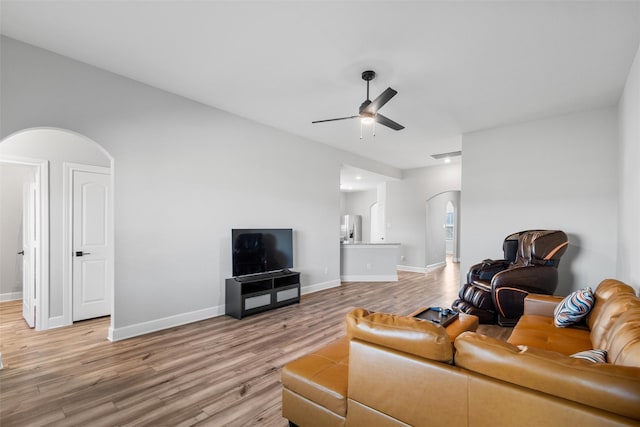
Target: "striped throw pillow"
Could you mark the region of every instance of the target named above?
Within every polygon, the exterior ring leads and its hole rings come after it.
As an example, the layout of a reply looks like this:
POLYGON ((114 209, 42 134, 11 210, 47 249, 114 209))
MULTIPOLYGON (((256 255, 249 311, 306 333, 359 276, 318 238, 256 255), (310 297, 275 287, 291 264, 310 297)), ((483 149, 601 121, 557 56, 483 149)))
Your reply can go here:
POLYGON ((554 323, 556 327, 566 327, 574 324, 578 322, 587 315, 593 306, 595 299, 593 292, 589 287, 584 289, 575 291, 564 298, 554 311, 554 323))
POLYGON ((582 359, 595 363, 607 363, 607 351, 600 349, 594 349, 592 350, 588 350, 576 353, 570 356, 570 357, 582 359))

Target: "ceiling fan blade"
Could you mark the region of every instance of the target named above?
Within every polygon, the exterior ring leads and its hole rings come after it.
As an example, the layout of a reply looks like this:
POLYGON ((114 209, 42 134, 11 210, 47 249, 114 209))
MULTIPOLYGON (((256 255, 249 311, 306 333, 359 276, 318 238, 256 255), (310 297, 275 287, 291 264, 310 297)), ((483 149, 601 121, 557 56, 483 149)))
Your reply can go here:
POLYGON ((377 122, 394 130, 401 130, 405 127, 396 122, 378 113, 375 117, 376 122, 377 122))
POLYGON ((398 93, 390 87, 389 87, 361 111, 363 112, 375 113, 392 98, 398 93))
POLYGON ((346 117, 330 119, 314 121, 313 120, 312 124, 317 123, 329 122, 334 121, 352 119, 361 117, 357 115, 355 116, 346 117))

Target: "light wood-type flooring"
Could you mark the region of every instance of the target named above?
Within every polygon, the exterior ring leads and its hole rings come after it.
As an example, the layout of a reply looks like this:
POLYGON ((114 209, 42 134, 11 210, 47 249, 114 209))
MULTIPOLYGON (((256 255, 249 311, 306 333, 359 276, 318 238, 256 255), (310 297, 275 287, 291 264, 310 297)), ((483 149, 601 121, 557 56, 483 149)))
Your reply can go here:
MULTIPOLYGON (((371 310, 407 314, 417 307, 448 305, 455 299, 459 282, 459 264, 450 263, 424 274, 399 272, 399 282, 379 283, 353 282, 331 289, 303 296, 301 303, 238 320, 222 316, 114 343, 106 340, 109 318, 103 318, 80 322, 68 327, 39 332, 28 329, 21 317, 20 301, 0 303, 0 350, 5 367, 0 373, 0 422, 1 426, 185 426, 287 426, 287 421, 281 417, 281 394, 280 371, 284 364, 345 335, 343 318, 353 307, 364 307, 371 310)), ((480 332, 506 339, 512 330, 493 326, 481 326, 480 332)))

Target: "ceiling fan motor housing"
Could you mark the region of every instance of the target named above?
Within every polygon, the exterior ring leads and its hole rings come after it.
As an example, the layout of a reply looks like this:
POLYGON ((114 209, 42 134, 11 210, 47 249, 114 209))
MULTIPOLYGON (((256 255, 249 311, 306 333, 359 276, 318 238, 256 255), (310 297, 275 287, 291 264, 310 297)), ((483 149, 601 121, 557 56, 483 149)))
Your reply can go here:
POLYGON ((363 71, 361 76, 363 80, 367 81, 367 82, 372 80, 375 78, 376 74, 375 72, 371 70, 366 70, 368 71, 363 71))

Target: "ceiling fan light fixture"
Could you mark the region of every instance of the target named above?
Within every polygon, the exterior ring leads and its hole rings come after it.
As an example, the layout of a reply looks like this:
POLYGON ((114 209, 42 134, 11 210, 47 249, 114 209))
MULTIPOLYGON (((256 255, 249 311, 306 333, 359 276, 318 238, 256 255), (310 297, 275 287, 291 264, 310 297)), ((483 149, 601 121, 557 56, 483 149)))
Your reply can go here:
POLYGON ((362 113, 361 116, 361 123, 365 125, 368 125, 373 124, 374 120, 374 114, 370 113, 362 113))

